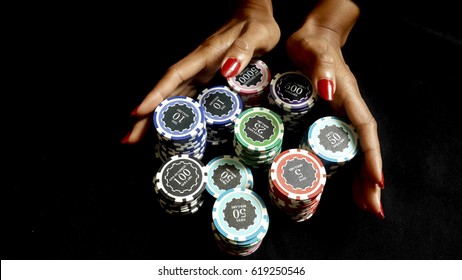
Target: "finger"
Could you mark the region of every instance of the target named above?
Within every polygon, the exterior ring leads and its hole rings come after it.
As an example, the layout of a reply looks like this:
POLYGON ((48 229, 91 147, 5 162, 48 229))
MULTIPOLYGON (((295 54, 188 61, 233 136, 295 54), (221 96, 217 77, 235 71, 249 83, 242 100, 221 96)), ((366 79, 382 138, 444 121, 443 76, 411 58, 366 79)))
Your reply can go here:
POLYGON ((383 179, 382 166, 382 161, 378 136, 377 131, 377 125, 374 119, 370 114, 363 118, 354 116, 353 116, 352 124, 356 128, 359 136, 361 149, 363 154, 363 159, 366 171, 365 177, 369 180, 376 184, 382 184, 383 179))
POLYGON ((133 127, 131 131, 122 139, 121 143, 124 144, 133 144, 139 142, 146 133, 148 130, 151 123, 151 119, 148 115, 147 117, 141 119, 136 122, 133 127))
POLYGON ((335 87, 335 62, 336 60, 333 51, 330 46, 326 44, 325 46, 320 46, 314 49, 313 63, 313 67, 311 67, 307 70, 308 74, 312 81, 316 92, 317 92, 320 97, 327 101, 331 101, 334 99, 335 87))
POLYGON ((356 177, 355 175, 352 186, 352 193, 354 202, 356 203, 359 208, 365 211, 367 210, 367 207, 365 203, 365 198, 364 200, 363 193, 360 178, 359 173, 356 177))
POLYGON ((364 204, 365 204, 368 211, 376 216, 380 219, 384 219, 384 214, 381 201, 381 188, 376 184, 367 180, 362 180, 361 188, 362 192, 362 196, 364 200, 364 204))
POLYGON ((235 40, 227 54, 225 56, 225 61, 222 66, 221 70, 221 74, 226 78, 234 77, 241 72, 244 67, 248 64, 253 56, 255 49, 253 39, 247 38, 243 36, 235 40))
POLYGON ((343 104, 346 113, 353 126, 356 128, 360 142, 360 146, 363 153, 366 172, 364 176, 366 176, 368 180, 383 187, 382 157, 381 156, 379 139, 378 137, 377 124, 368 107, 361 96, 354 76, 351 74, 338 81, 338 94, 341 94, 343 98, 343 104))
MULTIPOLYGON (((334 95, 336 88, 336 80, 335 73, 336 61, 343 61, 343 58, 338 58, 337 55, 338 50, 333 49, 333 47, 323 40, 317 40, 309 38, 299 38, 288 41, 288 50, 292 50, 289 55, 296 66, 306 75, 312 80, 314 90, 318 93, 320 97, 328 101, 332 101, 334 99, 334 95)), ((297 34, 292 38, 297 38, 297 34)))
POLYGON ((270 50, 276 45, 278 38, 273 39, 274 36, 266 36, 266 30, 257 28, 249 28, 246 32, 242 33, 232 44, 224 57, 221 69, 221 74, 226 78, 232 77, 238 75, 249 63, 254 56, 260 56, 270 50))
POLYGON ((368 171, 364 171, 364 163, 360 166, 361 170, 355 176, 353 181, 352 190, 353 198, 358 207, 363 210, 371 213, 380 219, 384 219, 384 212, 382 207, 381 198, 381 190, 379 186, 373 182, 367 179, 368 178, 363 175, 368 171))
POLYGON ((195 96, 197 92, 197 88, 195 86, 189 85, 185 87, 184 87, 181 92, 179 92, 174 96, 182 96, 193 97, 195 96))
POLYGON ((146 96, 137 108, 136 112, 133 114, 141 118, 143 118, 152 113, 158 104, 170 96, 177 94, 176 95, 184 89, 184 85, 197 74, 206 67, 207 62, 204 54, 205 50, 201 49, 193 52, 169 68, 164 75, 150 92, 146 96))

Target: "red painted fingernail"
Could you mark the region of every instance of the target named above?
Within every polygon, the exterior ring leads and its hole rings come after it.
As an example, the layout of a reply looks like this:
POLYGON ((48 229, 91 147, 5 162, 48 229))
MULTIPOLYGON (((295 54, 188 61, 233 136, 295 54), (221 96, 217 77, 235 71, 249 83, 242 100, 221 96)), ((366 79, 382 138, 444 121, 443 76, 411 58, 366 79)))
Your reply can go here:
POLYGON ((131 132, 129 132, 121 141, 122 144, 124 144, 128 143, 128 141, 131 135, 131 132))
POLYGON ((221 72, 222 75, 226 78, 232 77, 236 75, 237 75, 238 72, 240 67, 240 63, 238 59, 234 58, 228 58, 227 60, 222 67, 221 72))
POLYGON ((382 220, 385 218, 383 208, 382 203, 380 203, 380 211, 381 212, 377 213, 377 217, 382 220))
POLYGON ((382 178, 380 184, 379 184, 381 189, 384 189, 384 174, 382 171, 382 178))
POLYGON ((323 79, 321 80, 319 80, 317 85, 318 87, 318 92, 320 96, 324 99, 328 101, 332 101, 334 97, 333 83, 331 80, 323 79))
POLYGON ((137 105, 131 113, 130 116, 136 116, 137 114, 137 110, 138 112, 139 104, 138 107, 137 105))

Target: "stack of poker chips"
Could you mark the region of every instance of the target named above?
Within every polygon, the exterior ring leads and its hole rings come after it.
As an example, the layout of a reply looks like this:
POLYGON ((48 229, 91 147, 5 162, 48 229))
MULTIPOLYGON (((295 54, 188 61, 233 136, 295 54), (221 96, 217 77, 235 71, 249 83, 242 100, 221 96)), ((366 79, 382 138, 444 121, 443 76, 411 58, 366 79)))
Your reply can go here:
POLYGON ((245 163, 252 168, 268 169, 276 156, 280 153, 284 135, 284 125, 279 115, 269 109, 262 107, 256 107, 244 110, 239 116, 235 123, 233 144, 236 155, 245 163))
POLYGON ((336 173, 340 167, 354 158, 359 149, 359 138, 356 129, 345 119, 334 116, 326 116, 317 120, 310 125, 304 134, 299 144, 299 148, 310 151, 321 159, 329 177, 336 173))
POLYGON ((313 90, 313 86, 311 80, 299 71, 288 71, 290 72, 278 73, 273 77, 270 83, 268 98, 269 107, 280 115, 287 130, 290 131, 299 132, 304 130, 303 126, 307 118, 307 114, 313 107, 318 98, 317 93, 313 90))
POLYGON ((302 149, 291 149, 281 152, 275 159, 268 174, 269 178, 269 195, 272 203, 289 216, 291 220, 298 222, 306 221, 314 214, 319 204, 320 200, 327 178, 326 170, 318 157, 312 153, 302 149))
POLYGON ((259 195, 252 190, 244 188, 231 188, 220 195, 215 201, 213 205, 212 220, 212 231, 219 248, 230 255, 237 256, 247 256, 255 252, 260 246, 269 228, 269 215, 265 204, 259 195))
POLYGON ((234 188, 242 188, 253 189, 254 181, 252 172, 250 168, 237 157, 232 155, 221 155, 213 158, 206 165, 208 174, 207 179, 206 189, 214 198, 218 198, 223 193, 229 189, 234 188))
POLYGON ((153 180, 156 196, 160 205, 168 214, 185 215, 196 213, 203 204, 204 200, 203 192, 205 190, 207 178, 207 170, 202 161, 190 155, 175 155, 168 158, 159 168, 153 180))
POLYGON ((218 145, 226 143, 230 139, 232 139, 234 128, 234 122, 243 109, 243 104, 240 96, 227 87, 225 86, 217 86, 205 89, 198 95, 197 99, 199 103, 204 109, 205 118, 206 122, 207 138, 206 140, 208 145, 218 145))
POLYGON ((257 107, 262 105, 266 98, 267 94, 267 88, 271 80, 271 73, 266 63, 259 59, 252 59, 249 63, 241 72, 240 74, 233 77, 227 78, 228 85, 236 92, 241 96, 245 109, 253 107, 257 107))
POLYGON ((155 153, 156 158, 166 161, 168 157, 179 154, 184 155, 192 155, 198 159, 202 159, 205 152, 207 141, 206 121, 203 107, 195 100, 189 97, 181 96, 174 96, 166 99, 159 104, 154 111, 153 118, 154 125, 157 133, 158 140, 155 153))

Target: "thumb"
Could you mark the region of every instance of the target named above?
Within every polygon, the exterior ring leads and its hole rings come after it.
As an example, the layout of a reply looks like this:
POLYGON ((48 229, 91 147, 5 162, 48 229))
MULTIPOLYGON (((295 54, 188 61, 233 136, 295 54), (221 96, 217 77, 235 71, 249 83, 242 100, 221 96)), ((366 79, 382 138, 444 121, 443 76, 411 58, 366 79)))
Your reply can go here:
POLYGON ((223 61, 221 69, 221 73, 223 77, 228 78, 233 77, 239 74, 245 66, 249 63, 253 56, 255 51, 255 45, 253 39, 245 34, 235 40, 226 54, 223 61))
POLYGON ((226 78, 234 77, 240 73, 249 63, 254 57, 262 56, 272 50, 278 42, 280 38, 280 30, 276 23, 270 22, 263 27, 260 25, 254 25, 250 24, 233 42, 224 56, 222 61, 221 74, 226 78))
POLYGON ((335 88, 335 77, 334 60, 332 56, 328 53, 317 53, 314 60, 314 66, 311 70, 309 74, 313 82, 313 84, 317 92, 320 97, 327 101, 332 101, 334 98, 335 88))

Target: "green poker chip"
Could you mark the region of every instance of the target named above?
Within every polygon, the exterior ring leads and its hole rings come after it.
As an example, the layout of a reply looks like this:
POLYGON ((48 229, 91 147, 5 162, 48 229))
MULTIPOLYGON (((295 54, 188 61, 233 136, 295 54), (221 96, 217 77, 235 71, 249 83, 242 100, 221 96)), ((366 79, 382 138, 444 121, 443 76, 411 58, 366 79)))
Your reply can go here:
POLYGON ((266 151, 271 150, 278 146, 282 145, 284 133, 284 125, 279 115, 269 109, 262 107, 254 107, 246 110, 241 113, 236 120, 234 130, 235 136, 240 145, 251 151, 266 151))

